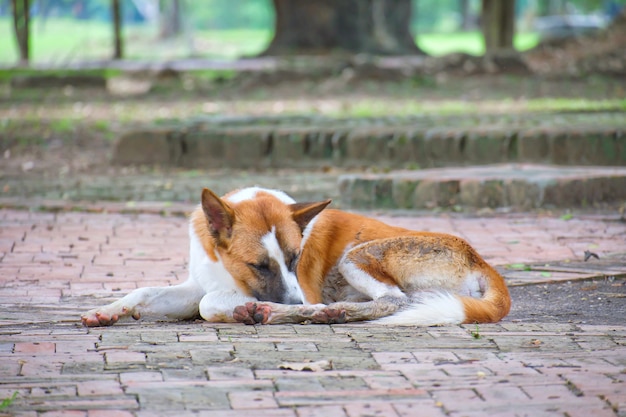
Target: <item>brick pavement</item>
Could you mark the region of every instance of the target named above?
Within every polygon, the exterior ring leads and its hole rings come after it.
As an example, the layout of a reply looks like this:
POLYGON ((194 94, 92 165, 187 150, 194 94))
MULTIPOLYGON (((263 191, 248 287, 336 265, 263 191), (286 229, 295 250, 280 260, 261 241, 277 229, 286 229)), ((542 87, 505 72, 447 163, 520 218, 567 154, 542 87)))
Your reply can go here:
MULTIPOLYGON (((626 325, 590 325, 570 323, 531 323, 509 319, 492 325, 427 328, 391 328, 360 324, 324 326, 251 326, 146 320, 125 322, 109 328, 83 328, 77 319, 82 311, 112 300, 139 286, 176 284, 186 279, 187 227, 183 216, 123 212, 129 208, 122 204, 98 205, 106 212, 32 212, 21 210, 0 209, 0 400, 19 393, 5 413, 16 416, 242 416, 371 416, 626 416, 626 325), (331 360, 331 369, 319 372, 303 372, 279 368, 284 362, 331 360)), ((412 217, 379 216, 386 221, 410 228, 455 233, 467 239, 494 265, 581 259, 586 249, 604 256, 626 253, 626 224, 598 215, 577 215, 570 220, 534 214, 493 215, 488 217, 443 215, 412 217)), ((171 214, 191 210, 191 206, 169 207, 171 214)))

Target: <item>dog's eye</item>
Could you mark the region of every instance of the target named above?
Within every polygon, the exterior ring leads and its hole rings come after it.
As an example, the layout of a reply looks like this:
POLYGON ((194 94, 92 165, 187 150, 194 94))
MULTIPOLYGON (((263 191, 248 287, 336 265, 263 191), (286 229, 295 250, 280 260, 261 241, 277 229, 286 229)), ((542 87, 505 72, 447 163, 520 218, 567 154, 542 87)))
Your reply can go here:
POLYGON ((252 269, 261 274, 265 275, 270 273, 270 271, 269 264, 265 263, 256 264, 254 263, 249 263, 248 266, 252 269))

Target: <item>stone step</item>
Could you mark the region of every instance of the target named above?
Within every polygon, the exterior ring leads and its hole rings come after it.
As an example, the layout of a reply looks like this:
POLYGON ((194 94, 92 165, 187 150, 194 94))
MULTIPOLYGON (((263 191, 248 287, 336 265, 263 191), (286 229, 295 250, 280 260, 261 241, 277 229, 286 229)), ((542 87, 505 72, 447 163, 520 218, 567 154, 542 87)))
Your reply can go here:
POLYGON ((345 168, 378 167, 391 169, 466 166, 511 162, 568 165, 626 166, 626 120, 621 112, 604 112, 599 114, 571 113, 466 116, 462 115, 342 119, 300 116, 195 118, 187 121, 135 127, 124 132, 117 141, 112 163, 122 165, 161 165, 191 168, 232 168, 236 169, 341 167, 345 168))
POLYGON ((44 178, 24 176, 4 177, 0 182, 1 193, 0 206, 14 206, 11 199, 48 200, 74 202, 107 201, 126 201, 130 210, 143 201, 162 202, 167 206, 179 202, 198 203, 202 187, 209 187, 220 195, 237 188, 254 185, 282 189, 299 201, 314 201, 333 198, 333 207, 347 209, 409 209, 507 207, 521 210, 539 208, 592 208, 600 205, 626 202, 626 168, 596 167, 561 167, 519 164, 391 171, 383 174, 357 173, 333 169, 327 172, 300 170, 268 170, 257 172, 227 170, 155 172, 140 174, 88 175, 72 178, 58 177, 44 178), (11 200, 3 202, 2 197, 11 200))
POLYGON ((491 208, 512 207, 517 209, 595 207, 608 203, 620 203, 626 201, 626 168, 616 167, 561 167, 521 164, 502 164, 497 165, 456 168, 394 171, 382 174, 368 174, 344 175, 339 178, 339 191, 342 207, 356 209, 421 209, 466 207, 479 208, 487 207, 491 208))

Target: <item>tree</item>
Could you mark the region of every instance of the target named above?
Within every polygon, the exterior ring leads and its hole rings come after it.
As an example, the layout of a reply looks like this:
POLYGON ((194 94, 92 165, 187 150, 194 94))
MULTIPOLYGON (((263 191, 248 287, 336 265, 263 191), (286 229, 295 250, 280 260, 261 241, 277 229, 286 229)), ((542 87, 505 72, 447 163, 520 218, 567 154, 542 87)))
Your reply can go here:
POLYGON ((482 10, 481 21, 486 50, 486 54, 502 51, 511 51, 514 49, 513 42, 513 38, 515 31, 515 0, 482 0, 482 10))
POLYGON ((29 28, 30 14, 30 4, 29 0, 12 0, 13 16, 14 29, 18 46, 19 56, 20 63, 26 65, 28 64, 30 57, 30 32, 29 28))
POLYGON ((112 0, 112 13, 114 36, 114 52, 113 59, 121 59, 123 56, 123 43, 121 31, 122 24, 121 17, 121 13, 120 0, 112 0))
POLYGON ((274 37, 264 54, 269 55, 302 54, 329 54, 338 52, 357 53, 367 53, 387 55, 400 55, 423 54, 416 44, 410 29, 412 4, 410 0, 273 0, 276 15, 274 37))
POLYGON ((160 8, 160 30, 159 37, 162 39, 172 38, 178 36, 182 31, 182 22, 180 0, 161 0, 159 10, 160 8))

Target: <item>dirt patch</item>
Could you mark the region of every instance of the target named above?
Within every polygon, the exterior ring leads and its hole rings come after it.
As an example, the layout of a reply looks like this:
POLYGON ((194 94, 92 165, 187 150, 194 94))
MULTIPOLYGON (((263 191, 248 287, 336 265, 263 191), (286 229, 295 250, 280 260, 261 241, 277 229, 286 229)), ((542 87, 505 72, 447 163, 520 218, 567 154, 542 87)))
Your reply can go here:
POLYGON ((606 278, 587 281, 574 281, 558 283, 510 287, 513 303, 511 312, 505 321, 517 321, 525 323, 538 323, 553 322, 557 323, 622 325, 626 308, 626 279, 614 279, 606 278))
POLYGON ((543 43, 536 48, 526 53, 525 56, 530 66, 535 73, 553 75, 553 76, 599 74, 618 76, 626 76, 626 50, 624 46, 626 42, 626 11, 612 22, 607 29, 597 34, 543 43))

